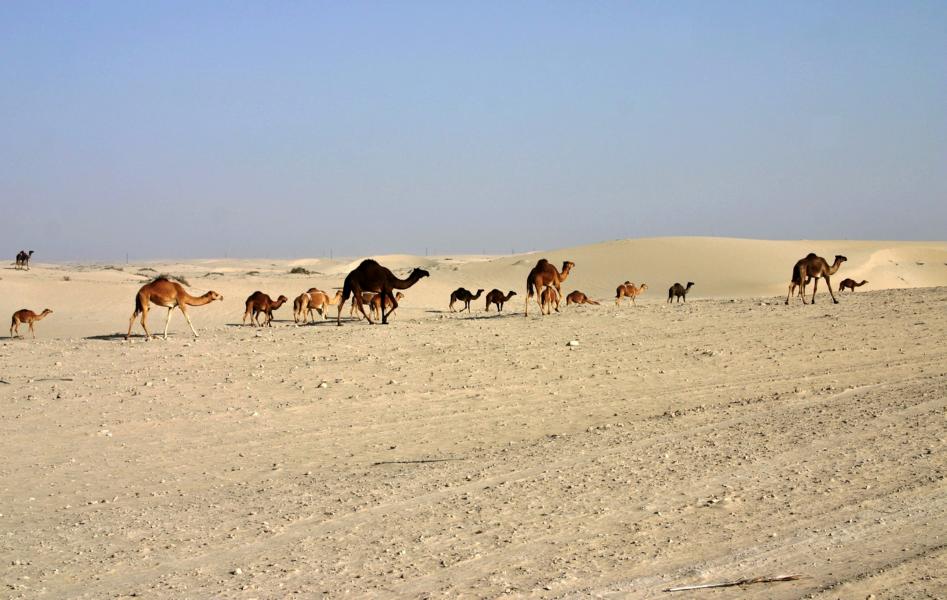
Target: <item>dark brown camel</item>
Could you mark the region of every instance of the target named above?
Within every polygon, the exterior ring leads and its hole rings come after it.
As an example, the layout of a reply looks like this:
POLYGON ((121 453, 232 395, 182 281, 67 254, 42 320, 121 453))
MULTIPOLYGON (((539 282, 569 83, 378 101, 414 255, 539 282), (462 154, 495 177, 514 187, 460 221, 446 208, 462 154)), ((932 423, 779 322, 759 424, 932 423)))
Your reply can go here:
POLYGON ((374 292, 380 294, 384 303, 381 324, 387 324, 387 317, 399 306, 392 290, 403 290, 412 286, 422 278, 430 276, 428 272, 420 268, 414 268, 407 278, 403 280, 398 278, 388 269, 371 259, 366 259, 345 277, 343 288, 343 295, 339 305, 336 325, 341 326, 341 315, 342 307, 351 295, 354 295, 358 309, 370 324, 375 324, 364 309, 362 298, 362 292, 374 292), (384 310, 390 306, 390 310, 384 310))
POLYGON ((485 310, 489 312, 490 305, 495 304, 498 312, 502 312, 503 305, 513 296, 517 293, 511 290, 506 296, 498 289, 493 289, 486 295, 486 306, 485 310))
POLYGON ((868 283, 867 279, 860 282, 855 282, 853 279, 847 278, 841 282, 838 290, 840 294, 846 288, 847 288, 854 292, 856 287, 862 286, 868 283))
POLYGON ((676 283, 669 288, 668 293, 668 303, 672 302, 672 299, 676 297, 678 303, 682 298, 686 304, 686 295, 689 291, 691 287, 695 285, 693 282, 688 282, 685 288, 680 283, 676 283))
POLYGON ((21 250, 16 257, 16 263, 15 268, 29 270, 29 262, 31 257, 34 252, 33 250, 25 251, 21 250))
POLYGON ((19 325, 22 323, 27 323, 33 339, 35 339, 34 323, 44 318, 54 311, 47 308, 39 314, 27 309, 22 309, 15 312, 12 316, 10 331, 10 337, 19 336, 19 325))
POLYGON ((567 295, 566 300, 568 306, 572 304, 582 304, 599 305, 600 303, 589 298, 581 291, 576 290, 567 295))
POLYGON ((461 287, 451 293, 450 298, 449 308, 451 312, 455 312, 453 306, 455 302, 459 301, 464 303, 464 307, 458 312, 463 312, 463 310, 470 311, 470 307, 471 301, 478 299, 483 294, 484 290, 479 288, 475 295, 465 288, 461 287))
POLYGON ((546 307, 544 307, 542 300, 542 291, 546 286, 550 286, 556 289, 557 294, 561 296, 561 283, 566 280, 568 276, 575 264, 570 261, 564 261, 561 273, 555 267, 544 258, 538 261, 536 265, 529 273, 527 279, 527 293, 525 301, 525 312, 527 317, 529 300, 535 293, 537 297, 537 301, 540 306, 542 314, 546 314, 546 307))
POLYGON ((847 261, 846 256, 836 255, 834 263, 830 266, 825 259, 810 252, 805 258, 799 260, 794 266, 786 302, 787 306, 792 295, 797 285, 800 289, 800 294, 803 304, 807 304, 805 297, 805 287, 809 281, 814 279, 811 303, 815 304, 815 299, 819 278, 824 278, 828 287, 834 303, 838 303, 830 282, 830 275, 834 275, 838 270, 843 262, 847 261))
POLYGON ((256 291, 248 297, 245 304, 246 308, 243 318, 244 325, 249 317, 251 326, 255 322, 257 326, 270 326, 273 319, 273 312, 282 306, 288 299, 285 295, 280 295, 277 300, 273 300, 266 294, 260 291, 256 291), (261 325, 259 318, 260 313, 264 315, 264 323, 261 325))
POLYGON ((223 300, 223 296, 214 291, 210 291, 199 297, 190 296, 179 283, 170 281, 164 278, 159 278, 141 287, 136 296, 135 310, 129 321, 129 327, 126 339, 130 337, 132 327, 137 316, 141 314, 141 323, 146 335, 146 339, 151 339, 151 335, 146 325, 146 317, 151 303, 168 308, 168 312, 164 336, 167 340, 167 332, 172 311, 175 307, 179 308, 184 315, 195 337, 199 337, 192 324, 186 306, 201 306, 217 300, 223 300))

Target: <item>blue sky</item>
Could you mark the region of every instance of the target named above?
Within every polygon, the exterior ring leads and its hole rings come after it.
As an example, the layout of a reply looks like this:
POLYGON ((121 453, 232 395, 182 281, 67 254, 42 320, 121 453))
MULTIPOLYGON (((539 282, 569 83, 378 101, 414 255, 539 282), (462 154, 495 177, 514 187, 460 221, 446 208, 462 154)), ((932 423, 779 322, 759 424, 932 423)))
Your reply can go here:
POLYGON ((394 253, 518 252, 620 238, 667 235, 715 235, 766 238, 943 239, 947 223, 947 2, 727 2, 414 2, 396 3, 28 2, 0 4, 0 201, 7 215, 5 252, 34 248, 40 260, 205 257, 289 257, 394 253))

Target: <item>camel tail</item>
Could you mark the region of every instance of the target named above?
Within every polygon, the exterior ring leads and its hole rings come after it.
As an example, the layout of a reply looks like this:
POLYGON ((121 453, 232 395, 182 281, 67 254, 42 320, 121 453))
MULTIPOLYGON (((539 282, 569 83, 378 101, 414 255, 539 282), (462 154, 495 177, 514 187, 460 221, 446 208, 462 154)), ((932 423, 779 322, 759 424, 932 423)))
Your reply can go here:
POLYGON ((143 307, 141 297, 140 295, 136 295, 135 302, 135 306, 134 315, 137 315, 143 312, 143 307))

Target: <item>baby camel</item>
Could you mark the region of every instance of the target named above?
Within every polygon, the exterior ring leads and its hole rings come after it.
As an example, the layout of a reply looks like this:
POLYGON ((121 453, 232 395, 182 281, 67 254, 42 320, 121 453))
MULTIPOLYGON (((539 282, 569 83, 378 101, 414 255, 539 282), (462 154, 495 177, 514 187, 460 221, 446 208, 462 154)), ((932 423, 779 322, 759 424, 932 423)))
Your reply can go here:
POLYGON ((840 294, 846 288, 847 288, 854 292, 856 287, 862 286, 868 283, 867 279, 860 282, 855 282, 853 279, 847 278, 841 282, 838 290, 840 294))
MULTIPOLYGON (((380 319, 381 315, 381 294, 376 294, 368 301, 371 316, 376 319, 380 319)), ((397 307, 392 308, 392 304, 390 299, 386 299, 385 309, 391 311, 387 314, 391 316, 397 307)), ((396 292, 395 297, 396 301, 400 301, 404 298, 404 294, 401 292, 396 292)))
POLYGON ((541 308, 545 310, 545 314, 551 314, 551 310, 554 308, 556 312, 559 312, 560 300, 560 296, 555 287, 549 286, 542 290, 540 294, 541 308))
POLYGON ((470 307, 471 301, 478 299, 484 291, 483 289, 478 289, 477 293, 473 294, 468 290, 462 287, 460 287, 451 293, 449 307, 451 312, 455 312, 453 306, 455 302, 459 301, 464 303, 464 307, 458 312, 462 312, 465 310, 470 311, 470 307))
POLYGON ((19 326, 22 322, 27 324, 34 340, 35 337, 34 323, 44 318, 54 311, 47 308, 43 310, 39 315, 30 310, 26 309, 22 309, 14 313, 12 317, 10 332, 10 337, 13 338, 15 334, 20 337, 19 330, 19 326))
POLYGON ((576 290, 567 295, 566 300, 568 306, 572 304, 582 304, 599 305, 600 303, 589 298, 581 291, 576 290))
POLYGON ((167 340, 167 332, 172 311, 175 307, 179 308, 184 315, 195 337, 199 337, 192 324, 186 306, 201 306, 217 300, 223 300, 223 296, 214 291, 210 291, 199 297, 189 295, 179 283, 170 281, 165 278, 159 278, 141 287, 136 296, 135 310, 130 318, 128 332, 125 337, 126 341, 130 336, 136 317, 141 314, 141 323, 146 335, 146 340, 152 338, 146 324, 146 319, 149 307, 151 303, 168 308, 168 312, 164 336, 167 340))
POLYGON ((266 294, 260 291, 256 291, 248 297, 245 304, 246 308, 243 318, 244 325, 249 317, 251 326, 255 322, 257 326, 270 326, 273 319, 273 311, 278 309, 289 299, 284 295, 280 295, 277 300, 273 300, 266 294), (259 318, 260 313, 264 315, 264 323, 261 325, 259 318))
POLYGON ((503 306, 512 296, 516 295, 516 292, 511 290, 506 296, 498 289, 493 289, 486 295, 486 311, 489 311, 491 304, 495 304, 498 312, 502 312, 503 306))
POLYGON ((328 306, 336 304, 340 301, 342 294, 341 290, 337 291, 334 297, 329 297, 327 293, 322 291, 317 288, 311 288, 308 291, 303 293, 294 300, 294 322, 309 320, 314 323, 313 310, 317 311, 325 320, 327 317, 328 306))
POLYGON ((624 297, 629 297, 632 301, 634 306, 636 304, 635 298, 644 292, 648 287, 646 283, 644 283, 640 286, 636 286, 631 281, 627 281, 623 284, 619 285, 616 291, 616 305, 620 305, 621 299, 624 297))

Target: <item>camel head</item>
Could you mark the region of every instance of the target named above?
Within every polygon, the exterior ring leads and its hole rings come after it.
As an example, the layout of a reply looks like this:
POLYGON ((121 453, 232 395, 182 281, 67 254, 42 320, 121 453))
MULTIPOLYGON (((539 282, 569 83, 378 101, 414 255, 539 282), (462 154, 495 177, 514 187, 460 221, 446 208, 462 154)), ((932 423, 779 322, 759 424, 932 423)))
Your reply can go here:
POLYGON ((43 310, 40 316, 43 317, 53 313, 54 312, 50 309, 47 308, 43 310))
POLYGON ((413 279, 418 280, 424 277, 429 277, 431 273, 419 267, 413 269, 409 277, 413 279))
POLYGON ((28 253, 29 256, 31 257, 34 252, 33 250, 29 250, 28 253))
POLYGON ((840 264, 843 262, 847 261, 847 257, 846 257, 842 255, 836 255, 835 258, 835 264, 840 264))
POLYGON ((508 296, 511 297, 518 294, 515 291, 511 290, 510 289, 508 296))
POLYGON ((642 284, 639 289, 639 292, 642 292, 648 288, 648 286, 646 283, 642 283, 642 284))
POLYGON ((288 298, 284 295, 280 295, 276 301, 276 304, 281 305, 288 301, 288 298))
POLYGON ((404 294, 401 292, 397 292, 395 298, 400 301, 401 300, 404 298, 404 294))
POLYGON ((687 288, 688 290, 693 286, 695 285, 694 282, 688 282, 686 286, 686 290, 687 288))
POLYGON ((203 295, 204 297, 209 298, 209 301, 217 301, 215 300, 223 301, 223 296, 215 291, 210 291, 203 295))
POLYGON ((564 261, 563 264, 561 271, 562 274, 568 273, 575 265, 575 263, 571 261, 564 261))

